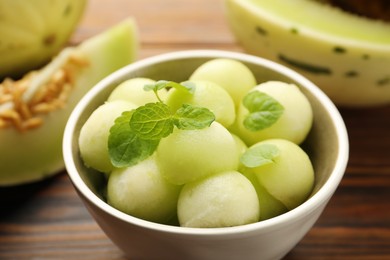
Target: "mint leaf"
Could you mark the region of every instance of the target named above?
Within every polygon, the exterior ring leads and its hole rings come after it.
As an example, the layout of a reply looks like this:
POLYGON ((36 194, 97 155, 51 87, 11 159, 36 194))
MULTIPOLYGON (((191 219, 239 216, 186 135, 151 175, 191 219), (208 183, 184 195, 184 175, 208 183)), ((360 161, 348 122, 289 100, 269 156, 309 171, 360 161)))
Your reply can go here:
POLYGON ((199 107, 193 106, 189 104, 183 104, 181 108, 178 109, 175 115, 175 119, 174 123, 177 128, 184 130, 202 129, 211 125, 211 124, 215 119, 215 115, 208 109, 203 107, 199 107))
POLYGON ((108 140, 108 149, 111 162, 114 166, 119 168, 126 167, 134 165, 152 155, 157 148, 159 140, 146 140, 139 138, 133 131, 132 133, 129 123, 134 111, 126 111, 128 112, 123 112, 121 116, 116 119, 114 125, 110 128, 110 132, 108 140))
POLYGON ((173 117, 170 108, 164 103, 159 102, 157 103, 149 103, 145 105, 138 108, 134 111, 129 123, 131 130, 138 136, 143 139, 152 140, 157 140, 167 136, 172 133, 174 125, 173 122, 173 117))
POLYGON ((280 154, 280 152, 277 146, 272 144, 261 144, 249 148, 245 152, 240 158, 241 163, 247 167, 250 168, 258 167, 260 166, 269 164, 274 163, 274 159, 278 157, 280 154))
POLYGON ((158 94, 158 91, 167 87, 167 85, 169 82, 165 80, 160 80, 152 84, 148 84, 144 85, 143 89, 146 91, 154 91, 155 94, 158 100, 162 103, 162 101, 158 94))
POLYGON ((144 85, 143 89, 146 91, 155 91, 155 92, 162 89, 167 87, 167 85, 169 82, 165 80, 160 80, 158 81, 153 84, 148 84, 144 85))
POLYGON ((188 81, 180 83, 173 82, 173 81, 160 80, 153 84, 146 84, 143 89, 146 91, 154 91, 155 94, 159 101, 162 102, 158 94, 158 91, 164 88, 173 88, 177 89, 181 91, 185 91, 191 94, 193 94, 195 90, 195 84, 192 82, 188 81))
POLYGON ((160 80, 153 84, 147 84, 144 86, 144 90, 147 91, 154 91, 156 92, 164 88, 174 88, 180 90, 188 91, 189 93, 193 94, 195 90, 195 83, 194 83, 190 81, 186 81, 181 83, 177 83, 172 81, 162 80, 160 80))
POLYGON ((245 127, 249 130, 254 131, 258 131, 269 127, 275 123, 280 117, 283 114, 284 108, 279 102, 270 96, 262 92, 258 91, 252 91, 245 96, 243 100, 243 105, 250 111, 249 115, 245 118, 243 123, 245 127))

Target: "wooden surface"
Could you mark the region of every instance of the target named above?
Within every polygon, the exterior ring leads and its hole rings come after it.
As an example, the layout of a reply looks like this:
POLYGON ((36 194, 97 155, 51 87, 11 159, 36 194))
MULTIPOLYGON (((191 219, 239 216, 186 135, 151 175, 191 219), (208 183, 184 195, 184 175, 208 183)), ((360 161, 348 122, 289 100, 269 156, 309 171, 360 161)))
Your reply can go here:
MULTIPOLYGON (((284 259, 390 259, 390 106, 372 109, 339 109, 347 125, 350 138, 350 159, 344 179, 317 223, 298 245, 284 259)), ((53 178, 37 184, 11 189, 0 189, 0 259, 125 259, 124 256, 99 228, 82 204, 68 178, 65 171, 53 178)), ((103 30, 130 15, 136 17, 140 31, 141 47, 139 59, 170 51, 190 49, 217 49, 244 52, 235 42, 227 26, 222 1, 196 0, 145 0, 141 1, 121 0, 91 0, 85 15, 70 44, 75 44, 103 30)))

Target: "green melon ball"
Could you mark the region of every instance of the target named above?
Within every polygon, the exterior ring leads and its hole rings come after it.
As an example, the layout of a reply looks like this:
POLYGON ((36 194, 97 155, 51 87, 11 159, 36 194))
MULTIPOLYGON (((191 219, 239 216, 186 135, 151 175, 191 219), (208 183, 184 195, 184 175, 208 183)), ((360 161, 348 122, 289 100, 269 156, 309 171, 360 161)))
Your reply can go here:
POLYGON ((240 158, 243 153, 244 155, 244 153, 248 148, 244 141, 241 138, 234 134, 232 134, 234 140, 235 140, 237 151, 238 156, 239 160, 238 170, 242 169, 244 167, 242 163, 240 162, 240 158))
POLYGON ((236 108, 238 108, 244 95, 252 88, 257 85, 256 80, 252 72, 247 66, 240 62, 232 59, 218 58, 206 62, 197 68, 190 77, 190 80, 205 80, 214 82, 224 88, 230 95, 233 99, 236 108))
POLYGON ((192 81, 195 86, 195 92, 192 94, 187 91, 176 89, 171 89, 168 93, 166 100, 167 105, 168 105, 175 111, 180 108, 184 104, 191 104, 196 106, 203 107, 207 108, 215 114, 216 120, 226 127, 230 126, 235 120, 236 113, 235 112, 234 103, 230 95, 221 87, 215 83, 208 81, 192 81))
MULTIPOLYGON (((142 88, 148 84, 155 84, 155 81, 151 79, 139 77, 140 78, 133 78, 125 81, 120 84, 113 90, 108 99, 108 101, 118 100, 122 100, 129 101, 139 106, 141 106, 147 103, 151 103, 158 102, 158 99, 153 91, 146 91, 142 88)), ((158 92, 160 99, 165 99, 167 92, 165 89, 158 92)))
POLYGON ((282 139, 270 139, 258 143, 251 147, 261 146, 265 144, 275 146, 278 150, 279 155, 272 159, 273 163, 262 165, 251 169, 256 176, 259 182, 272 197, 281 202, 290 210, 302 204, 309 196, 313 188, 315 176, 313 167, 309 157, 301 147, 290 141, 282 139))
POLYGON ((102 172, 107 173, 113 169, 113 165, 111 163, 108 152, 108 139, 110 127, 114 125, 115 119, 121 115, 125 111, 129 111, 134 109, 138 106, 126 101, 118 100, 111 102, 107 102, 96 109, 89 117, 80 130, 79 143, 80 154, 86 166, 90 167, 102 172))
POLYGON ((146 220, 161 223, 166 223, 172 219, 176 214, 176 207, 179 194, 181 187, 167 182, 161 175, 153 156, 131 167, 118 169, 113 170, 109 176, 107 188, 107 200, 110 205, 127 214, 146 220))
POLYGON ((169 181, 175 184, 183 184, 203 178, 209 175, 224 171, 237 169, 238 165, 238 156, 236 143, 229 131, 217 122, 213 122, 210 126, 199 130, 180 130, 175 128, 172 134, 161 140, 156 153, 159 166, 164 177, 169 181))
POLYGON ((250 91, 259 91, 268 95, 279 102, 284 108, 283 113, 275 123, 268 127, 258 131, 252 131, 246 128, 243 123, 249 112, 247 108, 242 103, 238 111, 237 120, 238 134, 249 146, 263 140, 273 138, 280 138, 289 140, 297 144, 302 143, 311 129, 313 118, 313 114, 311 106, 307 98, 296 85, 277 81, 271 81, 260 84, 250 91))
POLYGON ((233 137, 236 143, 237 148, 238 152, 238 155, 241 156, 247 149, 248 148, 244 141, 238 136, 234 134, 232 134, 233 137))
POLYGON ((184 185, 179 197, 177 211, 180 225, 186 227, 210 228, 217 227, 226 227, 242 225, 257 222, 259 219, 259 203, 255 189, 249 180, 245 178, 242 174, 236 171, 229 171, 218 174, 212 175, 204 179, 184 185))
POLYGON ((264 220, 272 218, 280 215, 288 211, 285 205, 281 202, 273 197, 258 181, 256 176, 250 169, 246 168, 241 170, 241 173, 250 180, 256 191, 259 200, 260 210, 260 220, 264 220))

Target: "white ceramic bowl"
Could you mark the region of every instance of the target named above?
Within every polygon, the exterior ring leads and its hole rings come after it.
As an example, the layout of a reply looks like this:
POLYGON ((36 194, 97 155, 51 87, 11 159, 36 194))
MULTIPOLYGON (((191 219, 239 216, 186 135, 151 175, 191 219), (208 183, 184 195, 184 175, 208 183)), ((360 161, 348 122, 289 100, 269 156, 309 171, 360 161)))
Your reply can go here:
POLYGON ((149 58, 132 64, 110 75, 95 86, 79 103, 71 115, 66 128, 63 141, 63 151, 66 168, 75 188, 93 217, 110 239, 132 259, 280 259, 289 252, 309 230, 316 221, 336 189, 344 173, 348 159, 349 144, 345 125, 338 111, 326 95, 308 80, 291 70, 268 60, 248 55, 223 51, 196 50, 171 53, 149 58), (270 80, 280 80, 294 83, 298 85, 310 101, 314 111, 314 125, 303 146, 310 156, 315 169, 316 177, 314 192, 306 202, 294 209, 277 217, 253 224, 224 228, 187 228, 158 224, 136 218, 121 212, 106 203, 100 193, 103 183, 101 176, 86 168, 80 158, 77 141, 81 127, 93 110, 105 101, 111 91, 121 82, 129 78, 142 76, 154 79, 174 80, 179 82, 187 79, 194 69, 204 62, 214 58, 229 58, 241 61, 251 69, 259 81, 270 80))

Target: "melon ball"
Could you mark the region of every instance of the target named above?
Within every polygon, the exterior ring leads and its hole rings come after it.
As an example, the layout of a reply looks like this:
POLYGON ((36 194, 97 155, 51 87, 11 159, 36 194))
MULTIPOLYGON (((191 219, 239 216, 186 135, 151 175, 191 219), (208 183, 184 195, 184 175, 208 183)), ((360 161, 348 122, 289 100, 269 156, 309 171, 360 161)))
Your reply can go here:
POLYGON ((240 173, 236 171, 229 171, 218 174, 212 175, 204 179, 184 185, 179 197, 177 210, 180 225, 186 227, 208 228, 217 227, 226 227, 242 225, 257 222, 259 219, 259 205, 257 195, 255 189, 249 180, 240 173))
POLYGON ((236 60, 223 58, 218 58, 206 62, 197 68, 190 77, 190 80, 204 80, 211 81, 217 84, 226 90, 230 95, 233 99, 236 108, 238 108, 244 95, 252 88, 257 85, 255 77, 250 69, 245 65, 241 62, 236 60))
POLYGON ((113 170, 109 176, 107 188, 107 200, 110 205, 127 214, 146 220, 161 223, 166 223, 172 219, 176 214, 176 207, 179 194, 181 187, 167 182, 161 175, 160 171, 157 166, 154 156, 153 156, 133 166, 125 168, 113 170))
POLYGON ((129 111, 134 109, 138 106, 126 101, 119 100, 111 102, 107 102, 96 109, 89 117, 80 130, 79 145, 80 154, 86 166, 90 167, 102 172, 106 173, 110 172, 113 168, 108 151, 108 137, 110 128, 114 125, 115 119, 121 115, 125 111, 129 111))
POLYGON ((297 144, 302 143, 311 129, 313 118, 313 114, 311 106, 307 98, 296 85, 277 81, 271 81, 260 84, 250 91, 259 91, 268 95, 279 102, 284 108, 283 113, 275 123, 268 127, 258 131, 254 131, 247 129, 243 123, 249 113, 248 109, 241 103, 238 113, 237 118, 238 134, 249 146, 266 139, 277 138, 287 139, 297 144))
POLYGON ((271 160, 274 162, 256 167, 251 168, 260 184, 264 187, 267 192, 277 200, 284 204, 289 210, 294 208, 303 203, 309 196, 313 188, 315 175, 313 167, 309 157, 301 147, 290 141, 282 139, 272 139, 256 143, 253 147, 254 147, 266 144, 275 146, 279 150, 279 155, 271 160))
POLYGON ((156 152, 157 160, 163 176, 169 181, 175 184, 183 184, 223 171, 232 170, 236 170, 238 166, 238 155, 236 143, 229 131, 217 122, 213 122, 210 126, 203 129, 193 130, 182 130, 175 128, 172 134, 161 140, 156 152))
POLYGON ((226 127, 230 126, 235 120, 236 115, 235 110, 234 103, 230 95, 221 87, 215 83, 208 81, 191 81, 195 86, 195 90, 192 94, 187 91, 185 91, 178 89, 171 89, 168 93, 166 100, 167 105, 171 107, 174 112, 184 104, 190 104, 196 106, 203 107, 207 108, 215 114, 216 121, 220 123, 226 127))
POLYGON ((256 175, 248 168, 244 169, 241 169, 241 173, 251 182, 255 189, 259 200, 260 212, 260 220, 264 220, 272 218, 280 215, 288 211, 287 207, 283 203, 276 199, 271 195, 269 193, 258 181, 256 175))
POLYGON ((242 169, 244 167, 242 163, 241 164, 240 159, 241 155, 249 148, 247 146, 241 138, 234 134, 232 134, 234 141, 235 139, 236 145, 239 161, 238 170, 242 169))
POLYGON ((233 134, 232 135, 233 137, 236 143, 236 144, 238 151, 238 155, 241 156, 247 149, 248 148, 244 141, 239 137, 237 135, 233 134))
MULTIPOLYGON (((137 77, 139 78, 133 78, 125 81, 120 84, 113 90, 108 99, 108 101, 118 100, 122 100, 129 101, 137 105, 137 106, 141 106, 147 103, 151 103, 158 102, 158 99, 153 91, 146 91, 143 89, 145 85, 149 84, 153 84, 157 83, 153 80, 148 78, 137 77)), ((163 89, 158 92, 159 98, 164 99, 167 93, 167 89, 163 89)))

